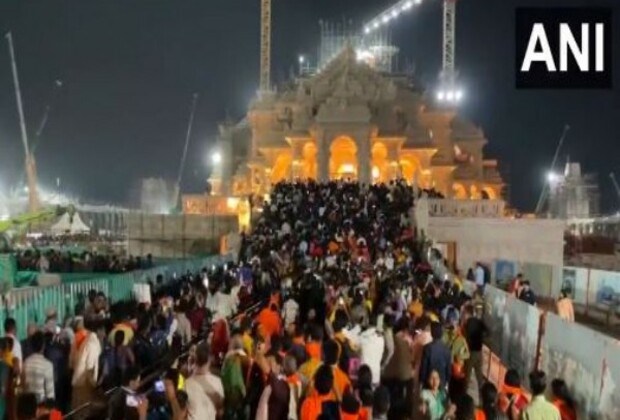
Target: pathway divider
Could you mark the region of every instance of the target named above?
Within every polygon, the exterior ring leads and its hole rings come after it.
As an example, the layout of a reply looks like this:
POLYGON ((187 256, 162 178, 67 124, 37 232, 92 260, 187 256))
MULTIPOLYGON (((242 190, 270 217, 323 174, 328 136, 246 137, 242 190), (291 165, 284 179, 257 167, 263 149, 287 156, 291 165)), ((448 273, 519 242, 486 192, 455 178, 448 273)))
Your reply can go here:
POLYGON ((133 296, 134 284, 154 282, 160 274, 166 283, 176 275, 180 277, 189 271, 194 273, 206 267, 216 266, 231 261, 231 257, 216 255, 207 257, 171 261, 163 265, 144 270, 137 270, 130 272, 118 274, 103 274, 99 277, 81 280, 68 281, 60 285, 36 287, 15 288, 0 297, 0 334, 4 335, 4 320, 10 316, 16 320, 18 328, 17 334, 19 339, 25 338, 28 324, 33 323, 40 325, 45 321, 47 311, 51 308, 55 310, 59 320, 63 321, 65 317, 75 315, 75 308, 80 300, 86 299, 89 291, 94 290, 104 293, 112 303, 129 299, 133 296))
MULTIPOLYGON (((486 378, 500 388, 508 368, 516 369, 519 373, 525 388, 529 386, 527 377, 533 369, 541 369, 546 372, 548 379, 561 378, 565 379, 576 401, 580 418, 620 418, 620 397, 616 389, 620 386, 620 341, 580 324, 563 320, 553 312, 528 304, 517 299, 512 295, 491 285, 486 285, 484 291, 484 320, 489 329, 489 335, 486 344, 484 364, 486 378)), ((476 288, 475 284, 465 281, 464 290, 471 295, 476 288)))

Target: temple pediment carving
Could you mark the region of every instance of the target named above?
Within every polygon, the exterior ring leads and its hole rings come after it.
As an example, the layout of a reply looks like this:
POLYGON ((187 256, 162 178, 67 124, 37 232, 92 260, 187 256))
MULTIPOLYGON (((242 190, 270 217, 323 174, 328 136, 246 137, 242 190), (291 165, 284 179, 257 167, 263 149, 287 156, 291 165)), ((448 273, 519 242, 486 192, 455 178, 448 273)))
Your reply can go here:
POLYGON ((364 62, 358 61, 354 49, 347 47, 322 69, 312 75, 289 82, 278 91, 261 93, 251 105, 247 116, 239 124, 221 129, 219 142, 233 142, 232 155, 223 160, 233 164, 222 184, 234 181, 234 191, 248 193, 266 193, 271 184, 282 179, 311 178, 322 180, 347 177, 366 182, 382 182, 401 175, 423 188, 435 188, 445 195, 461 198, 479 197, 482 192, 491 197, 500 196, 503 183, 495 165, 484 158, 482 150, 486 142, 483 131, 474 124, 454 111, 435 108, 418 86, 405 76, 380 73, 364 62))

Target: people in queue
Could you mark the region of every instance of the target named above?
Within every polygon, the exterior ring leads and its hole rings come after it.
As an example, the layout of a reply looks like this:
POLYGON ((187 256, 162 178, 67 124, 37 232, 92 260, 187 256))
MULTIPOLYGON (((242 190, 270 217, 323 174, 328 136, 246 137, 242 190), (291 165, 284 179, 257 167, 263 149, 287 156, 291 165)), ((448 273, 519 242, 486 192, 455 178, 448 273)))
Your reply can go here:
MULTIPOLYGON (((552 382, 553 401, 545 401, 546 378, 538 371, 529 378, 534 397, 529 401, 517 372, 509 369, 499 390, 482 376, 482 348, 489 329, 481 318, 481 296, 468 297, 460 280, 437 278, 425 260, 426 244, 410 225, 413 208, 420 193, 401 179, 370 186, 347 181, 317 182, 283 182, 273 186, 267 201, 252 197, 253 208, 259 211, 251 232, 242 234, 238 261, 154 281, 148 302, 113 302, 99 291, 89 292, 78 308, 68 333, 56 327, 43 347, 38 344, 43 325, 28 334, 29 357, 23 362, 14 319, 5 321, 6 337, 0 340, 0 388, 3 392, 0 409, 35 417, 23 404, 24 394, 17 400, 9 385, 25 376, 25 389, 33 394, 35 406, 60 398, 54 405, 77 410, 70 418, 159 419, 375 420, 427 419, 434 420, 557 420, 574 420, 575 404, 563 382, 552 382), (61 343, 67 354, 65 369, 60 362, 43 363, 49 343, 61 343), (56 392, 63 369, 69 376, 66 396, 56 392), (97 403, 109 388, 114 390, 97 413, 97 403), (169 370, 165 377, 151 378, 162 366, 169 370)), ((489 279, 481 263, 467 276, 483 289, 489 279)))

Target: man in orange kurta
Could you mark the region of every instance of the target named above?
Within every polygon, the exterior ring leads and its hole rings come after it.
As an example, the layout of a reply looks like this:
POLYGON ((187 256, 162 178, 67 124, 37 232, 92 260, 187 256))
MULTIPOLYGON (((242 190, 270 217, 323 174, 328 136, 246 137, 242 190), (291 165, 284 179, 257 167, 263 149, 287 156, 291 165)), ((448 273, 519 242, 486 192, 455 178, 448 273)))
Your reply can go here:
POLYGON ((280 333, 281 329, 281 322, 279 314, 275 303, 271 303, 269 307, 262 309, 257 318, 257 321, 261 328, 264 335, 264 338, 268 341, 274 334, 276 335, 280 333))

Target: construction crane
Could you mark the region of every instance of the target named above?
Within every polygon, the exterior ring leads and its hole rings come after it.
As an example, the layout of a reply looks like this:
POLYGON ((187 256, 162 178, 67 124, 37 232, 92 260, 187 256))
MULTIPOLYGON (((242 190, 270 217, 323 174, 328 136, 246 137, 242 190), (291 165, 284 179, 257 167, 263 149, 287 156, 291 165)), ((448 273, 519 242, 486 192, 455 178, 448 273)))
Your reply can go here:
MULTIPOLYGON (((455 57, 456 33, 456 4, 457 0, 443 0, 443 30, 442 53, 442 68, 439 77, 440 83, 436 93, 436 98, 439 103, 445 106, 454 106, 461 102, 463 98, 463 92, 457 82, 456 62, 455 57)), ((364 27, 364 34, 367 35, 380 28, 387 25, 391 22, 412 9, 414 5, 421 4, 423 0, 402 0, 385 10, 366 23, 364 27)))
POLYGON ((173 203, 173 209, 176 209, 178 203, 181 185, 182 177, 184 172, 186 159, 193 125, 194 117, 198 98, 198 94, 194 92, 193 96, 191 109, 187 128, 185 141, 179 169, 178 176, 176 182, 174 186, 173 203))
POLYGON ((45 108, 41 121, 37 130, 35 134, 35 138, 34 142, 32 146, 32 153, 34 154, 41 138, 41 136, 45 128, 46 128, 50 113, 56 98, 59 92, 63 85, 63 82, 60 80, 55 80, 53 85, 51 97, 45 108))
POLYGON ((25 166, 27 178, 29 205, 29 212, 36 212, 40 207, 37 188, 37 183, 36 164, 33 153, 29 148, 27 131, 20 88, 12 35, 9 31, 6 36, 8 42, 12 68, 13 78, 16 96, 17 106, 20 123, 21 134, 25 155, 25 166))
POLYGON ((271 68, 271 0, 261 0, 261 34, 260 57, 260 92, 264 93, 271 91, 271 77, 270 79, 271 68))
POLYGON ((615 190, 619 202, 620 204, 620 187, 615 176, 614 172, 611 172, 609 175, 612 182, 614 186, 615 190))
POLYGON ((536 206, 535 212, 536 216, 540 214, 549 194, 549 184, 553 179, 554 175, 554 171, 559 154, 566 137, 570 129, 570 127, 567 123, 564 127, 562 135, 560 139, 556 148, 554 156, 552 161, 548 175, 548 178, 544 184, 536 206))

